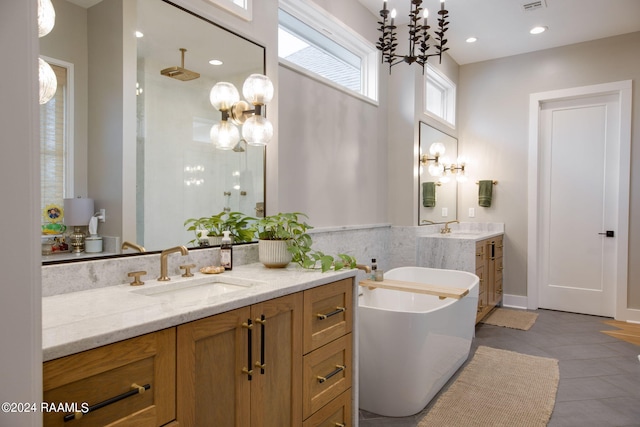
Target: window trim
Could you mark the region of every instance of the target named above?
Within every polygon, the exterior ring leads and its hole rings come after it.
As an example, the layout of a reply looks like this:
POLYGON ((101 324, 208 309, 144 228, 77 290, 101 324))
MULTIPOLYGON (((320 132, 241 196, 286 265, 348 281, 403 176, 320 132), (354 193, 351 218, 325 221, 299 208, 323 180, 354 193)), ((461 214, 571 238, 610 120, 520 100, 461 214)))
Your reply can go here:
POLYGON ((378 106, 378 97, 379 53, 373 44, 322 8, 307 0, 279 0, 279 8, 308 26, 323 34, 328 38, 361 58, 361 81, 362 93, 350 89, 336 83, 331 80, 310 71, 283 58, 278 57, 280 64, 341 91, 378 106))
POLYGON ((454 129, 456 129, 456 93, 457 87, 444 73, 427 62, 425 76, 423 82, 423 95, 424 99, 423 106, 423 110, 424 114, 441 122, 454 129), (432 112, 427 109, 427 86, 428 81, 444 89, 444 94, 443 107, 444 115, 440 116, 436 113, 432 112))
POLYGON ((232 0, 206 0, 209 2, 229 12, 234 14, 247 21, 252 21, 253 3, 252 5, 253 0, 245 0, 246 4, 246 9, 238 5, 232 0))

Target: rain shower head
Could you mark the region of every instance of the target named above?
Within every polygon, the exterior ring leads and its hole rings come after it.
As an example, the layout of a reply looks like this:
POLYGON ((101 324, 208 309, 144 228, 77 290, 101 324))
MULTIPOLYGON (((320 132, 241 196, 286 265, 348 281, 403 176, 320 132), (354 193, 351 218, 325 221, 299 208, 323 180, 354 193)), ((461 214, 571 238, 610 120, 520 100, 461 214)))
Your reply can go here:
POLYGON ((184 68, 184 58, 186 50, 185 48, 180 48, 181 54, 181 66, 177 66, 171 67, 161 70, 161 74, 165 76, 177 79, 183 81, 187 81, 199 78, 201 74, 184 68))

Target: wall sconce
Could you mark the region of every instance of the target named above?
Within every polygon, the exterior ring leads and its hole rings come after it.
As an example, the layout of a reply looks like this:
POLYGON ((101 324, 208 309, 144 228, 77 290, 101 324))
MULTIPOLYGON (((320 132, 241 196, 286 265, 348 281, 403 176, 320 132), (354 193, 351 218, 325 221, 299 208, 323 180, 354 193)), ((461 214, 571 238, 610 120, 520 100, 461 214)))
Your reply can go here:
POLYGON ((245 81, 242 88, 243 94, 247 101, 241 101, 237 90, 233 84, 226 82, 219 82, 212 87, 210 94, 210 101, 214 108, 220 111, 222 115, 221 122, 212 126, 210 134, 211 140, 218 149, 231 150, 236 146, 240 139, 239 131, 235 125, 242 125, 242 136, 248 145, 263 146, 269 142, 273 135, 273 125, 264 117, 263 106, 273 99, 274 89, 273 84, 267 76, 259 74, 252 74, 245 81), (251 104, 254 109, 249 109, 251 104))
POLYGON ((443 157, 446 150, 444 144, 437 142, 429 146, 429 152, 433 158, 430 158, 427 154, 420 156, 420 162, 422 166, 428 166, 428 171, 430 175, 439 178, 439 182, 446 183, 450 181, 453 174, 458 182, 464 182, 468 179, 465 174, 465 170, 466 160, 462 157, 458 157, 456 163, 452 163, 447 157, 443 157), (428 162, 434 162, 431 164, 428 162))

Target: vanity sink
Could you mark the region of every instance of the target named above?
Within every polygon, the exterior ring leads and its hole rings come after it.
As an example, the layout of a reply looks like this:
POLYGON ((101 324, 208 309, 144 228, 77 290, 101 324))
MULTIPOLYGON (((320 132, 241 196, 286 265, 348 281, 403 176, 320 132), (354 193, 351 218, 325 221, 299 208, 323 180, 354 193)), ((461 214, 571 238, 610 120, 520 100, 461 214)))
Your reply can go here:
POLYGON ((259 281, 225 276, 213 276, 211 277, 199 277, 192 279, 164 282, 159 282, 156 284, 150 284, 140 288, 132 290, 131 292, 137 294, 169 301, 184 302, 188 302, 205 301, 213 297, 240 291, 245 290, 260 283, 259 281))

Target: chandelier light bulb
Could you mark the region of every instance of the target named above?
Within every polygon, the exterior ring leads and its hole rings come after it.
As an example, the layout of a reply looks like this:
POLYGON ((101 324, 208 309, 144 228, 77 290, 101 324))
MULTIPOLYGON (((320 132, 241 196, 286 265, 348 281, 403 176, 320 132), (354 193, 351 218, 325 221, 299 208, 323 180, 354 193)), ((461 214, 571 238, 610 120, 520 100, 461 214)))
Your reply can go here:
POLYGON ((262 105, 266 104, 272 100, 274 93, 274 88, 272 82, 266 75, 258 74, 251 74, 244 82, 242 90, 245 99, 254 105, 262 105))
POLYGON ((38 31, 39 37, 45 36, 51 32, 55 24, 55 10, 51 1, 52 0, 38 0, 38 31))
POLYGON ((228 111, 232 106, 232 105, 240 100, 239 92, 233 84, 226 82, 217 82, 212 88, 210 92, 210 101, 214 108, 221 111, 228 111))
POLYGON ((39 58, 39 104, 43 105, 47 103, 55 95, 57 88, 57 79, 55 74, 53 70, 49 64, 41 58, 39 58))
POLYGON ((226 121, 222 121, 212 126, 210 133, 211 140, 215 147, 222 150, 232 150, 240 138, 237 127, 226 121))
POLYGON ((273 135, 273 125, 266 119, 264 117, 255 115, 249 118, 244 124, 242 130, 242 135, 249 145, 258 146, 264 146, 270 141, 273 135))
POLYGON ((442 176, 444 171, 444 166, 439 163, 435 163, 428 166, 428 171, 431 176, 438 177, 442 176))
POLYGON ((439 157, 445 154, 445 146, 441 142, 437 142, 430 145, 429 151, 432 156, 436 156, 439 157))

